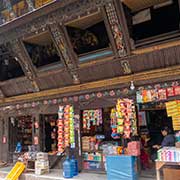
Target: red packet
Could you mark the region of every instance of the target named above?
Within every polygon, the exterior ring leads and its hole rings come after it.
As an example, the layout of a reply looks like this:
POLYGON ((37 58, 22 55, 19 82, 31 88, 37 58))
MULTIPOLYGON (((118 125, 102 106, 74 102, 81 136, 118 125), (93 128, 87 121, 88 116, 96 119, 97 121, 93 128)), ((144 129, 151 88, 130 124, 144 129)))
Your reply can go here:
POLYGON ((167 90, 167 95, 168 97, 175 96, 175 92, 173 87, 168 87, 167 90))
POLYGON ((175 96, 180 95, 180 86, 175 86, 177 87, 174 87, 175 96))
POLYGON ((166 100, 167 98, 167 94, 166 89, 159 89, 158 92, 158 96, 159 100, 166 100))

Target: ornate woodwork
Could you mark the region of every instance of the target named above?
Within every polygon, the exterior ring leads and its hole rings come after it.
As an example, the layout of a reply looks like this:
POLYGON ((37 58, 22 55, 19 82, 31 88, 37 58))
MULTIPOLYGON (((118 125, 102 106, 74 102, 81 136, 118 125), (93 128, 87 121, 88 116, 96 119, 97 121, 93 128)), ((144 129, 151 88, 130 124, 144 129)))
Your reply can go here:
POLYGON ((125 45, 124 40, 122 29, 121 23, 119 22, 115 7, 113 3, 108 3, 105 7, 108 19, 114 39, 119 56, 122 57, 126 56, 127 52, 125 45))
POLYGON ((10 15, 10 16, 12 19, 16 17, 15 12, 14 11, 10 0, 3 0, 3 3, 5 7, 8 11, 10 15))
MULTIPOLYGON (((76 19, 82 15, 88 14, 92 11, 105 5, 109 2, 113 1, 111 0, 80 0, 76 1, 71 0, 67 0, 65 1, 61 1, 64 6, 59 9, 52 12, 46 14, 42 16, 41 13, 38 18, 33 18, 33 14, 34 13, 26 15, 28 16, 32 16, 30 19, 29 17, 29 22, 24 23, 24 22, 20 25, 13 29, 10 29, 4 32, 3 31, 3 27, 0 28, 0 42, 4 43, 13 40, 11 39, 21 38, 26 36, 32 33, 36 34, 38 31, 44 29, 48 25, 50 25, 58 22, 59 24, 66 23, 74 19, 76 19)), ((41 11, 41 9, 37 10, 37 11, 41 11)), ((16 26, 17 23, 13 25, 16 26)))
POLYGON ((25 49, 21 41, 17 39, 10 42, 10 47, 12 52, 15 57, 16 60, 18 61, 22 68, 28 80, 30 81, 34 92, 36 92, 40 91, 40 90, 37 83, 35 79, 36 78, 36 74, 32 64, 30 58, 25 50, 25 49))
POLYGON ((71 47, 70 49, 68 46, 67 40, 64 38, 66 37, 65 32, 64 34, 62 27, 61 29, 57 22, 56 24, 52 24, 50 27, 50 30, 53 38, 56 44, 59 54, 62 58, 65 66, 71 75, 75 84, 81 83, 80 82, 77 71, 77 66, 74 60, 75 56, 73 58, 72 56, 72 52, 70 52, 71 47))
POLYGON ((35 9, 33 4, 32 0, 26 0, 26 1, 28 5, 28 9, 29 11, 33 11, 35 9))
POLYGON ((147 72, 138 73, 131 75, 122 76, 109 79, 102 80, 94 82, 86 83, 78 85, 74 85, 72 86, 55 89, 48 90, 19 96, 7 98, 3 99, 3 101, 0 100, 0 105, 6 105, 19 102, 20 101, 27 101, 25 102, 31 101, 35 101, 35 100, 54 96, 60 95, 81 93, 88 91, 92 91, 93 89, 104 88, 108 89, 108 87, 114 87, 118 85, 122 85, 129 84, 133 80, 136 84, 136 85, 141 82, 145 84, 149 82, 150 80, 152 83, 153 79, 156 82, 158 78, 158 83, 161 79, 162 83, 166 77, 172 77, 172 79, 176 79, 177 81, 177 77, 180 77, 180 66, 174 66, 174 67, 149 71, 147 72))

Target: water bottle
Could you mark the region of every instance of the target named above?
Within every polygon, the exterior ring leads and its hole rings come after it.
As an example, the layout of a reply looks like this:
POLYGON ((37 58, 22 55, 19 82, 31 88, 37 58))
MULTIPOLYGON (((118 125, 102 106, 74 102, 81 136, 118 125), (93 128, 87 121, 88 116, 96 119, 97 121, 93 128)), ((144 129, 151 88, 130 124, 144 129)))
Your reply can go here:
POLYGON ((76 176, 78 175, 78 162, 74 157, 73 155, 71 161, 71 162, 73 169, 73 175, 76 176))
POLYGON ((15 152, 20 153, 22 151, 22 147, 20 142, 18 142, 16 146, 16 148, 15 152))
POLYGON ((73 178, 73 166, 68 156, 65 161, 63 163, 63 177, 66 178, 73 178))

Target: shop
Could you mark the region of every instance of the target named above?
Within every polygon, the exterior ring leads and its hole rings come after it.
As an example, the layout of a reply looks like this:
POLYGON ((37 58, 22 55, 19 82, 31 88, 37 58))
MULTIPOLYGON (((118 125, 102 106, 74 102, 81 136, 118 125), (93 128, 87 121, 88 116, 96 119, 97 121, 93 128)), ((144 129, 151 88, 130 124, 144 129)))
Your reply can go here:
MULTIPOLYGON (((149 160, 153 160, 158 159, 156 162, 157 172, 157 179, 161 179, 160 178, 159 170, 164 166, 166 161, 171 163, 165 165, 171 165, 171 169, 177 168, 176 163, 173 164, 172 162, 178 162, 178 158, 174 158, 176 159, 171 158, 172 152, 175 153, 176 157, 178 156, 178 149, 172 147, 168 149, 164 148, 157 151, 159 149, 154 149, 152 145, 161 145, 164 138, 161 131, 164 127, 168 127, 168 134, 173 134, 177 137, 175 139, 176 143, 176 147, 180 148, 178 147, 179 137, 179 133, 180 128, 179 123, 179 110, 180 90, 179 81, 169 82, 143 87, 140 87, 136 94, 138 107, 138 116, 141 139, 143 143, 142 150, 144 153, 144 157, 142 157, 142 166, 146 169, 150 168, 150 164, 148 164, 149 160), (148 159, 144 160, 146 155, 148 159), (168 158, 169 155, 169 160, 168 158)), ((169 169, 164 171, 164 175, 168 177, 169 169)))
MULTIPOLYGON (((113 101, 109 101, 109 103, 98 100, 83 107, 81 111, 81 130, 82 152, 82 161, 83 171, 90 172, 95 172, 99 173, 103 172, 107 172, 110 179, 117 175, 116 172, 112 174, 108 168, 109 162, 113 162, 116 164, 112 159, 108 160, 112 155, 121 161, 125 160, 122 158, 130 158, 133 156, 139 157, 140 153, 140 144, 138 140, 137 123, 135 108, 135 104, 133 99, 125 98, 113 98, 113 101)), ((133 170, 135 165, 139 167, 137 159, 134 162, 133 167, 128 167, 133 170)), ((125 169, 120 167, 119 171, 123 173, 128 174, 125 169)), ((139 170, 136 170, 133 175, 137 175, 139 170)), ((120 178, 127 178, 122 175, 120 178)), ((118 166, 114 167, 110 170, 114 170, 113 169, 118 166)), ((132 178, 129 175, 128 178, 132 178)))

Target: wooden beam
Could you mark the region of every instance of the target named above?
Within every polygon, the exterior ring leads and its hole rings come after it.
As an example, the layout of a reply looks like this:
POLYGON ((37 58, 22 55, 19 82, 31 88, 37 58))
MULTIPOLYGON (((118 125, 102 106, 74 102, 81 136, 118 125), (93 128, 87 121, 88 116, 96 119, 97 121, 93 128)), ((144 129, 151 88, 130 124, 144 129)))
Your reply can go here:
POLYGON ((66 31, 65 27, 60 26, 57 22, 56 24, 51 24, 50 27, 49 25, 53 40, 54 41, 57 48, 59 54, 63 62, 66 69, 67 69, 73 80, 73 83, 77 84, 81 83, 80 82, 79 76, 77 70, 77 65, 78 59, 74 52, 73 53, 73 48, 68 37, 67 31, 66 31))
POLYGON ((13 97, 5 98, 2 100, 0 100, 0 105, 9 104, 22 101, 33 101, 40 98, 46 98, 51 96, 64 95, 68 93, 72 94, 75 93, 90 90, 101 88, 106 88, 110 87, 124 84, 128 83, 129 84, 132 80, 136 83, 145 81, 149 80, 148 81, 166 78, 167 77, 180 77, 180 65, 176 66, 162 69, 153 70, 145 72, 133 74, 131 75, 122 76, 98 81, 76 85, 60 88, 33 93, 13 97))
POLYGON ((135 50, 132 51, 132 54, 139 55, 137 54, 142 54, 152 52, 154 51, 163 49, 168 48, 175 46, 180 46, 180 40, 178 40, 170 42, 157 45, 145 48, 142 48, 135 50))
POLYGON ((16 40, 10 42, 10 49, 11 47, 10 51, 12 51, 12 54, 16 57, 14 58, 18 61, 22 68, 27 78, 30 82, 31 83, 33 92, 37 92, 41 90, 40 89, 35 79, 36 79, 36 72, 29 56, 27 51, 26 50, 22 41, 16 39, 16 40))

